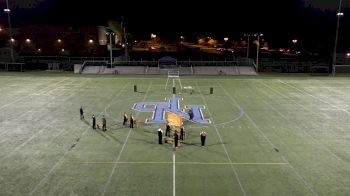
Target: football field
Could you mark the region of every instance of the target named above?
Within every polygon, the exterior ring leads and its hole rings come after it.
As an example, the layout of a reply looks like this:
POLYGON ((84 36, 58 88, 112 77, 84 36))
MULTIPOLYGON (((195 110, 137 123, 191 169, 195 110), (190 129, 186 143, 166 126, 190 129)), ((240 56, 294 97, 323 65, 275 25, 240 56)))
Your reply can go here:
POLYGON ((166 76, 113 76, 77 75, 62 73, 0 73, 0 195, 84 195, 153 196, 160 195, 179 196, 188 195, 193 196, 260 195, 264 196, 281 195, 338 195, 350 195, 350 77, 314 77, 299 75, 272 75, 228 77, 180 77, 182 86, 193 86, 194 93, 181 91, 178 81, 174 81, 177 92, 173 95, 171 83, 165 91, 166 76), (170 143, 158 144, 157 128, 165 129, 165 123, 149 123, 156 115, 157 107, 170 104, 171 98, 178 98, 177 107, 185 111, 190 106, 199 106, 202 119, 211 123, 193 122, 183 118, 186 137, 175 150, 170 143), (135 117, 138 124, 133 129, 122 125, 124 112, 135 117), (105 115, 107 122, 107 132, 91 128, 93 113, 99 125, 105 115), (200 133, 204 129, 208 134, 205 145, 201 148, 200 133), (81 121, 78 109, 83 106, 85 119, 81 121), (134 105, 146 103, 144 110, 136 110, 134 105), (134 93, 134 84, 138 89, 134 93), (209 92, 213 87, 213 95, 209 92))

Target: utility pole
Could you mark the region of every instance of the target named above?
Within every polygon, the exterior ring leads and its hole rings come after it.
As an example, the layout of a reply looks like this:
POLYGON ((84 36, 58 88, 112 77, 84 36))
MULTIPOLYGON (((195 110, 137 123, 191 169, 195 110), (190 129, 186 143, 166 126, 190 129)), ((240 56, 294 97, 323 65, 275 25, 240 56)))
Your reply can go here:
POLYGON ((258 33, 257 34, 257 45, 256 43, 257 47, 256 60, 256 67, 258 71, 259 65, 259 55, 260 41, 260 36, 262 36, 262 34, 258 33))
POLYGON ((340 18, 344 15, 342 11, 341 13, 342 0, 340 0, 339 3, 338 11, 336 15, 337 16, 337 20, 336 33, 335 38, 334 51, 332 65, 332 74, 334 77, 335 73, 335 69, 336 59, 337 48, 338 36, 339 30, 340 18))
POLYGON ((247 37, 247 50, 246 54, 247 52, 246 56, 247 54, 246 58, 249 58, 249 50, 250 38, 250 34, 248 34, 247 37))
POLYGON ((14 41, 12 35, 12 29, 11 25, 10 14, 11 10, 9 8, 9 4, 8 0, 6 0, 6 4, 7 8, 5 9, 4 10, 5 13, 7 13, 8 19, 9 34, 10 40, 10 51, 11 61, 14 62, 14 56, 13 43, 14 41))
POLYGON ((112 48, 113 50, 112 41, 112 36, 116 35, 115 34, 110 28, 105 29, 107 30, 106 35, 110 36, 109 37, 109 42, 110 58, 110 66, 112 69, 113 65, 113 53, 112 48))
POLYGON ((121 25, 123 37, 122 35, 123 39, 124 37, 124 43, 125 55, 125 59, 126 61, 130 60, 128 58, 128 44, 127 39, 126 32, 124 24, 124 18, 122 15, 121 20, 121 25))

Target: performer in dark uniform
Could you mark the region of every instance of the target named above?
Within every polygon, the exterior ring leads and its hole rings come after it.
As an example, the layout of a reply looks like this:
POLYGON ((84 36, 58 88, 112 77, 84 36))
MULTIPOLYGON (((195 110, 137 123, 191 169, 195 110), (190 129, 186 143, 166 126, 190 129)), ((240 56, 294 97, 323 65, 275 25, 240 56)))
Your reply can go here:
POLYGON ((167 124, 166 127, 166 136, 170 137, 170 131, 171 129, 169 124, 167 124))
POLYGON ((193 120, 193 113, 192 109, 189 109, 188 113, 189 115, 189 120, 193 120))
POLYGON ((178 147, 178 135, 176 130, 174 133, 174 146, 177 147, 178 147))
POLYGON ((134 128, 134 119, 131 113, 130 115, 130 128, 134 128))
POLYGON ((123 125, 125 126, 127 122, 127 115, 128 114, 124 113, 123 120, 123 125))
POLYGON ((205 144, 205 142, 207 134, 203 129, 202 132, 200 134, 201 142, 201 146, 204 146, 205 144))
POLYGON ((184 140, 184 129, 182 126, 180 129, 180 140, 184 140))
POLYGON ((102 130, 104 131, 108 130, 106 128, 106 120, 103 114, 102 123, 103 125, 102 130))
POLYGON ((82 113, 84 113, 81 105, 80 112, 80 118, 81 120, 84 119, 84 114, 82 113))
POLYGON ((163 131, 160 127, 158 130, 158 138, 159 144, 162 144, 163 132, 163 131))
POLYGON ((92 118, 92 128, 95 129, 96 129, 96 119, 93 113, 92 118))

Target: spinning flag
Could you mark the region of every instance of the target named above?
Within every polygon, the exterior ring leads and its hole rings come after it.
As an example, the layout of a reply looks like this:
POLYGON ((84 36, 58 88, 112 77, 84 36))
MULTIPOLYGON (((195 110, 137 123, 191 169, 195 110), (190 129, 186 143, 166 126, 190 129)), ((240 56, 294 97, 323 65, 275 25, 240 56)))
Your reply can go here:
POLYGON ((170 126, 182 126, 183 122, 182 124, 182 117, 181 115, 170 112, 167 112, 166 115, 167 121, 170 126))

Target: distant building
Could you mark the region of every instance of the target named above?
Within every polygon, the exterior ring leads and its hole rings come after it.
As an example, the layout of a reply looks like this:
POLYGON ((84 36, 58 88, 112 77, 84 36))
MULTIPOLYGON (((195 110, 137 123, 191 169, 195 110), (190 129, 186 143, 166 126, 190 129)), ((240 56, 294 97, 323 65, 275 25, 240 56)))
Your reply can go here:
POLYGON ((47 0, 19 0, 21 1, 15 0, 9 0, 9 5, 11 5, 11 8, 14 9, 29 9, 37 7, 40 3, 45 1, 47 0))

